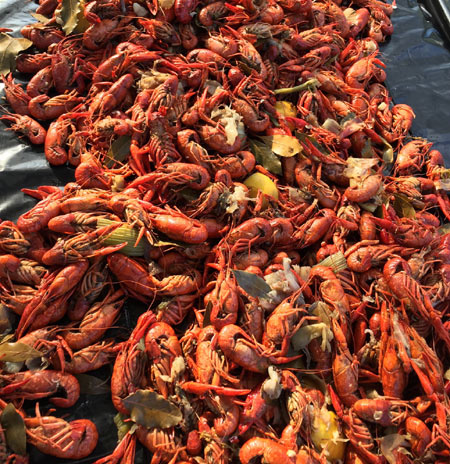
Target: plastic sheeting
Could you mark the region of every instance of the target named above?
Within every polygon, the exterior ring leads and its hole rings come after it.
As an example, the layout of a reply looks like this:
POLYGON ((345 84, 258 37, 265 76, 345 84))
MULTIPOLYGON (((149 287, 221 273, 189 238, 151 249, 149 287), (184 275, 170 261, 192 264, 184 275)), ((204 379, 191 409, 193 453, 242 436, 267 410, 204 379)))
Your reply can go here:
MULTIPOLYGON (((405 0, 397 0, 397 7, 392 17, 395 29, 393 38, 382 46, 382 59, 386 64, 387 84, 395 103, 406 103, 412 106, 416 115, 412 130, 413 135, 426 138, 435 143, 435 148, 441 150, 450 164, 450 128, 449 119, 450 97, 450 52, 445 47, 436 30, 424 18, 416 2, 405 0)), ((15 133, 5 130, 5 126, 0 122, 0 219, 16 220, 18 216, 33 206, 36 201, 20 192, 21 188, 36 188, 41 185, 56 185, 63 186, 68 182, 73 180, 73 169, 65 167, 51 168, 46 161, 41 147, 34 147, 18 139, 15 133)), ((76 406, 68 410, 59 410, 54 414, 70 419, 89 418, 95 422, 99 431, 99 443, 92 456, 77 463, 89 464, 113 450, 117 440, 116 428, 113 421, 115 413, 108 394, 101 395, 82 395, 76 406)), ((24 0, 0 0, 1 26, 13 29, 13 36, 20 37, 19 31, 22 26, 35 21, 29 14, 35 10, 37 4, 24 0)), ((44 463, 52 464, 61 463, 60 459, 45 456, 30 447, 31 463, 36 464, 44 463)), ((123 326, 128 327, 133 326, 127 309, 123 317, 123 326)), ((95 376, 106 378, 110 375, 110 370, 106 367, 100 372, 94 372, 95 376)), ((51 407, 49 403, 41 402, 42 414, 47 413, 51 407)), ((146 462, 141 451, 135 462, 146 462)))

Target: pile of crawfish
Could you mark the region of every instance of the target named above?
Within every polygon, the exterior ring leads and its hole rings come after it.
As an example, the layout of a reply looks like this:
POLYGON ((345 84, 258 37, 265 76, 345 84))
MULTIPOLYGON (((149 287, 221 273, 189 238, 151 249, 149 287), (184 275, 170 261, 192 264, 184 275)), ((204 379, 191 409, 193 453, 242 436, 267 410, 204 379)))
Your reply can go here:
MULTIPOLYGON (((115 451, 95 463, 133 463, 138 452, 149 449, 153 463, 328 463, 364 464, 450 462, 449 356, 450 350, 450 234, 444 221, 450 219, 449 182, 442 155, 428 141, 408 136, 415 113, 407 104, 393 105, 383 82, 386 76, 377 45, 392 33, 392 6, 378 0, 338 0, 152 1, 86 0, 81 14, 85 27, 66 36, 61 26, 59 0, 42 0, 36 13, 49 20, 22 28, 22 35, 33 42, 35 51, 17 55, 16 70, 32 75, 25 89, 9 75, 2 78, 10 111, 1 116, 34 144, 45 144, 45 155, 50 165, 74 165, 76 182, 24 191, 40 201, 16 221, 0 222, 0 310, 12 321, 0 344, 0 410, 21 417, 28 444, 60 459, 81 459, 93 453, 99 437, 95 424, 88 419, 66 420, 62 409, 76 405, 80 395, 79 375, 111 366, 109 386, 121 433, 115 451), (115 336, 123 306, 137 300, 144 306, 131 333, 115 336), (7 350, 26 346, 33 359, 11 362, 7 350), (122 230, 135 233, 136 241, 110 241, 122 230)), ((7 421, 1 421, 0 446, 1 462, 27 463, 30 459, 9 443, 7 421)))

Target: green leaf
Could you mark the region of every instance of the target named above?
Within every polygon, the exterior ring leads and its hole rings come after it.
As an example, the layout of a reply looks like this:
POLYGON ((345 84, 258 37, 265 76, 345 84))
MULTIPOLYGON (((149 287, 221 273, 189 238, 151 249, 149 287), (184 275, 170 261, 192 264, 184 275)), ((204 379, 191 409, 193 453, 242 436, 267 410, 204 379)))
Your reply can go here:
POLYGON ((78 374, 74 376, 76 377, 80 385, 80 394, 94 395, 109 394, 111 390, 109 386, 108 381, 103 380, 94 376, 86 374, 78 374))
POLYGON ((179 424, 183 417, 181 411, 174 404, 167 400, 162 396, 151 390, 138 390, 123 400, 124 405, 130 412, 130 416, 133 421, 139 425, 149 428, 160 428, 165 429, 179 424))
POLYGON ((267 294, 271 291, 271 287, 266 283, 264 279, 254 274, 247 272, 239 270, 232 270, 235 277, 239 286, 247 293, 251 296, 257 298, 267 298, 267 294))
POLYGON ((107 163, 107 167, 111 167, 114 163, 114 161, 124 162, 130 152, 131 140, 131 136, 121 136, 113 141, 107 154, 108 161, 107 163))
POLYGON ((26 344, 18 342, 12 343, 4 343, 0 344, 0 361, 5 362, 22 362, 43 356, 43 353, 26 344))
POLYGON ((130 418, 122 413, 118 413, 114 416, 113 420, 117 428, 118 438, 119 443, 131 429, 133 425, 132 421, 129 420, 125 421, 125 419, 129 419, 130 418))
POLYGON ((15 453, 24 456, 26 455, 26 431, 24 421, 21 415, 17 411, 12 403, 9 403, 4 409, 0 416, 0 423, 4 431, 8 447, 15 453))
POLYGON ((255 156, 256 162, 261 165, 270 172, 277 175, 282 175, 282 165, 280 160, 272 151, 270 147, 261 142, 254 140, 250 140, 250 144, 251 150, 255 156))
POLYGON ((5 33, 0 33, 0 75, 8 73, 14 71, 15 67, 15 61, 18 54, 21 51, 28 49, 32 44, 30 40, 23 38, 14 38, 5 33))

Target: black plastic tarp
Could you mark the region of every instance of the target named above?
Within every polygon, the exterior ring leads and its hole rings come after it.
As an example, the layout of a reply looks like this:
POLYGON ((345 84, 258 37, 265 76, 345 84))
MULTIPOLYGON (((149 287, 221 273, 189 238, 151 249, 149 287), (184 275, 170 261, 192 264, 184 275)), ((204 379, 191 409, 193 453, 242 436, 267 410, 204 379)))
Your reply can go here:
MULTIPOLYGON (((392 17, 395 29, 393 37, 382 47, 382 60, 387 66, 387 85, 395 103, 406 103, 412 106, 416 115, 412 130, 413 135, 426 138, 435 143, 435 148, 441 150, 450 165, 450 54, 436 30, 424 18, 416 2, 404 0, 397 0, 397 6, 392 17)), ((73 168, 51 168, 46 161, 43 152, 43 147, 34 147, 18 139, 16 134, 5 130, 5 126, 0 122, 0 218, 4 220, 16 220, 18 216, 34 205, 35 201, 21 193, 20 188, 36 188, 41 185, 57 185, 62 186, 73 179, 73 168)), ((59 410, 56 414, 70 419, 89 418, 95 422, 99 430, 99 444, 92 456, 78 463, 90 463, 114 449, 117 439, 116 428, 113 422, 114 412, 108 395, 83 396, 75 407, 66 411, 59 410)), ((0 26, 13 29, 13 36, 20 37, 20 27, 35 20, 28 14, 36 10, 36 4, 25 0, 0 0, 0 26)), ((44 456, 33 449, 31 453, 31 464, 48 464, 61 463, 60 459, 44 456)), ((50 405, 43 402, 42 413, 47 413, 50 405)), ((142 454, 137 457, 136 462, 145 462, 142 454)))

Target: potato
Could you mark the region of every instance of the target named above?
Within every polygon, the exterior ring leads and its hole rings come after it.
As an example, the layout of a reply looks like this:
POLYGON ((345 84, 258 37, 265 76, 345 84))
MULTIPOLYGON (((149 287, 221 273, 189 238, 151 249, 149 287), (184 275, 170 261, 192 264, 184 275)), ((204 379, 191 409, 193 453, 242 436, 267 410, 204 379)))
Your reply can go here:
POLYGON ((325 405, 314 418, 312 427, 311 438, 315 446, 320 450, 326 449, 326 454, 328 461, 333 462, 343 459, 346 445, 345 440, 339 427, 338 419, 335 413, 326 409, 325 405))
POLYGON ((290 102, 284 101, 277 101, 275 104, 275 108, 278 113, 285 117, 296 117, 297 115, 297 110, 295 106, 290 102))
MULTIPOLYGON (((278 199, 279 192, 274 182, 267 176, 261 173, 257 172, 248 177, 243 183, 249 188, 249 197, 254 198, 258 195, 258 190, 267 195, 271 196, 276 199, 278 199)), ((266 208, 268 206, 268 202, 265 198, 263 201, 263 208, 266 208)))

